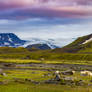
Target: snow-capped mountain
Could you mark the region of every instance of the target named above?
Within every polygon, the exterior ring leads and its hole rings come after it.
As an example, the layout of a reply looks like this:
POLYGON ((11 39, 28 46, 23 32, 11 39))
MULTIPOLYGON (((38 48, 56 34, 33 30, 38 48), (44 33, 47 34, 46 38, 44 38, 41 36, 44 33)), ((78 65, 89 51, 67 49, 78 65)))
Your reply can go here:
POLYGON ((13 47, 27 47, 28 45, 39 44, 44 44, 48 45, 51 49, 58 48, 60 48, 70 43, 76 39, 67 38, 69 39, 60 38, 56 39, 48 39, 34 38, 30 38, 25 40, 21 40, 18 36, 12 33, 0 33, 0 47, 6 47, 4 46, 13 47))
POLYGON ((60 48, 70 43, 76 39, 70 38, 66 38, 68 39, 64 38, 52 39, 47 39, 33 38, 28 38, 28 40, 24 45, 24 47, 27 47, 28 45, 37 44, 47 44, 50 48, 54 49, 55 48, 60 48))
POLYGON ((12 33, 0 33, 0 47, 6 47, 4 46, 13 47, 18 47, 24 45, 26 41, 22 40, 14 34, 12 33))

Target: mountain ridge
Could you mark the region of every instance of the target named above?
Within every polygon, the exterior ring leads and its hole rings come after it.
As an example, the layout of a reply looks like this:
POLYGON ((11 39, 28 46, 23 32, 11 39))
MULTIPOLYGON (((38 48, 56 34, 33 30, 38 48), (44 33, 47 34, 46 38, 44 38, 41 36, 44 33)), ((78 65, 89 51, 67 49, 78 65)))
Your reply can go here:
POLYGON ((76 39, 76 40, 71 43, 67 45, 62 48, 58 48, 53 50, 52 52, 59 52, 72 53, 83 52, 83 50, 86 51, 84 50, 90 49, 89 52, 92 48, 92 34, 88 34, 90 35, 83 36, 76 39))

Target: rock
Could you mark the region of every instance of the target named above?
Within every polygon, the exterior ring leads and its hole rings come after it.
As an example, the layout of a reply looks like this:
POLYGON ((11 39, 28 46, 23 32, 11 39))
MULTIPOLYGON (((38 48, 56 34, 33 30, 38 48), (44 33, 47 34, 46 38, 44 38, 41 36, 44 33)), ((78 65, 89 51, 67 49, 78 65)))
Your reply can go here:
POLYGON ((82 80, 78 80, 80 81, 75 81, 75 85, 80 86, 86 85, 86 83, 82 80))
POLYGON ((74 78, 70 77, 69 77, 62 78, 66 81, 74 81, 74 78))
POLYGON ((2 76, 7 76, 7 74, 5 73, 1 73, 2 76))
POLYGON ((3 69, 0 69, 0 75, 5 76, 7 76, 6 73, 3 72, 3 69))
POLYGON ((73 75, 74 73, 74 71, 68 70, 60 73, 64 74, 62 75, 73 75))
POLYGON ((26 77, 25 81, 32 82, 32 80, 31 79, 27 79, 26 77))
POLYGON ((47 74, 42 75, 42 77, 51 76, 51 74, 49 73, 47 74))
POLYGON ((79 73, 83 76, 91 76, 92 78, 92 72, 88 71, 82 71, 79 73))
POLYGON ((9 82, 9 80, 2 80, 4 81, 0 81, 0 85, 8 84, 9 82))
POLYGON ((8 63, 3 65, 6 67, 16 67, 16 65, 11 63, 8 63))
POLYGON ((44 81, 44 83, 51 84, 59 84, 59 81, 55 81, 54 79, 51 79, 44 81))
POLYGON ((15 82, 24 83, 25 83, 25 80, 24 80, 20 78, 13 78, 15 82))
POLYGON ((31 82, 37 85, 41 83, 37 81, 33 81, 35 82, 31 82))
POLYGON ((74 78, 70 77, 65 77, 61 78, 60 83, 61 81, 61 85, 74 85, 74 78))
POLYGON ((40 82, 32 80, 30 81, 34 84, 40 84, 40 82))

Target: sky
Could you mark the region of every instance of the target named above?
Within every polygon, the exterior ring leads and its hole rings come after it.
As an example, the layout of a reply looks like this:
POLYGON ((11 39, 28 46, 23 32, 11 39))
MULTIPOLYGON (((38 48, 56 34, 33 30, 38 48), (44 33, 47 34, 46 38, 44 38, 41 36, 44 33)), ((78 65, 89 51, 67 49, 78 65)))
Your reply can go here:
POLYGON ((14 33, 24 39, 29 38, 41 38, 45 39, 50 38, 75 38, 84 35, 91 34, 92 32, 92 0, 0 0, 0 33, 14 33))

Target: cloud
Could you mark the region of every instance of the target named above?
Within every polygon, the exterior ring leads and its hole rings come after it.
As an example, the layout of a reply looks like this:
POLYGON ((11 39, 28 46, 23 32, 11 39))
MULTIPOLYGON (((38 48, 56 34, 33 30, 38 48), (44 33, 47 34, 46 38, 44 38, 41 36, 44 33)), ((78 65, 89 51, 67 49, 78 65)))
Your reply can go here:
POLYGON ((53 37, 51 38, 64 37, 75 37, 91 33, 92 31, 92 27, 91 29, 92 23, 92 0, 0 0, 0 32, 13 32, 17 34, 23 38, 24 37, 36 37, 36 36, 44 38, 48 38, 53 37))
POLYGON ((18 21, 19 20, 2 20, 0 23, 0 32, 11 32, 15 33, 19 36, 24 39, 25 38, 32 38, 30 37, 39 38, 44 38, 42 39, 52 38, 56 39, 57 38, 75 38, 79 36, 86 35, 92 33, 92 19, 57 19, 49 20, 41 18, 38 18, 34 19, 30 19, 18 21))
POLYGON ((92 0, 85 0, 87 1, 83 0, 2 0, 4 1, 0 1, 0 18, 15 19, 24 19, 36 17, 38 18, 39 17, 43 17, 47 18, 45 17, 49 18, 47 17, 52 18, 50 17, 55 18, 59 18, 57 17, 61 18, 64 17, 68 18, 66 17, 72 18, 70 17, 75 18, 85 18, 92 17, 92 0))

